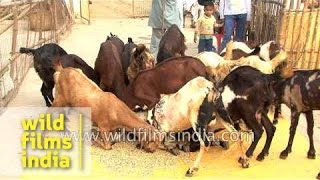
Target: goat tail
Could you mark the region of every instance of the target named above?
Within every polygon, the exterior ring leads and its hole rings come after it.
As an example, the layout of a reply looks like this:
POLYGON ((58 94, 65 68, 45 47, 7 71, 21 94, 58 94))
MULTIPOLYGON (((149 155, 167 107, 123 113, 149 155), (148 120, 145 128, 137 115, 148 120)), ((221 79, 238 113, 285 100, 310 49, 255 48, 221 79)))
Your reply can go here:
POLYGON ((133 41, 131 37, 128 38, 128 43, 134 44, 133 43, 133 41))
POLYGON ((35 49, 21 47, 19 51, 21 53, 27 54, 32 53, 34 56, 35 52, 35 49))
POLYGON ((63 68, 61 62, 61 58, 58 56, 57 58, 56 56, 55 64, 54 68, 55 66, 55 71, 59 71, 58 72, 62 71, 63 68))

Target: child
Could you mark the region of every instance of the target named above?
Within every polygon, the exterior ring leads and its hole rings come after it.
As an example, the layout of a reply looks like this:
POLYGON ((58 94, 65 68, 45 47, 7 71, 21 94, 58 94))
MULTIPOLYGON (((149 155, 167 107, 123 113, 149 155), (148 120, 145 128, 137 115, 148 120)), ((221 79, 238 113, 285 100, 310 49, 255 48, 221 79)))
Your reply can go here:
POLYGON ((206 2, 204 5, 204 15, 202 16, 197 20, 195 33, 194 36, 194 42, 197 43, 197 37, 199 33, 199 40, 198 49, 198 53, 205 51, 211 51, 216 52, 216 50, 213 46, 212 44, 213 42, 213 34, 214 28, 216 21, 213 15, 212 15, 214 11, 214 4, 211 2, 206 2))

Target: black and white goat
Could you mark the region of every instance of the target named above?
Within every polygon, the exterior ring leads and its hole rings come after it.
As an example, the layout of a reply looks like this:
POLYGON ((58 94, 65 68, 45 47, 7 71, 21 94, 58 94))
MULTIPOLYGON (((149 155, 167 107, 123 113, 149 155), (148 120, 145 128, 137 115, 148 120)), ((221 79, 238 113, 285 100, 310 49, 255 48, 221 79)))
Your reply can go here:
MULTIPOLYGON (((239 125, 241 118, 247 127, 247 128, 253 131, 253 141, 245 154, 243 153, 239 160, 243 167, 245 168, 249 167, 249 159, 252 155, 262 135, 264 129, 266 130, 267 138, 263 149, 257 157, 257 160, 261 161, 268 155, 273 136, 276 128, 271 122, 267 115, 270 105, 272 105, 276 96, 276 85, 283 80, 284 75, 288 75, 282 69, 272 74, 265 74, 254 68, 247 66, 241 66, 232 71, 222 82, 220 85, 221 95, 217 102, 224 104, 216 107, 224 107, 224 109, 218 109, 219 115, 224 119, 235 124, 236 129, 239 130, 239 125), (224 112, 224 110, 228 112, 223 114, 219 112, 224 112)), ((242 146, 240 142, 241 149, 245 149, 242 146)))

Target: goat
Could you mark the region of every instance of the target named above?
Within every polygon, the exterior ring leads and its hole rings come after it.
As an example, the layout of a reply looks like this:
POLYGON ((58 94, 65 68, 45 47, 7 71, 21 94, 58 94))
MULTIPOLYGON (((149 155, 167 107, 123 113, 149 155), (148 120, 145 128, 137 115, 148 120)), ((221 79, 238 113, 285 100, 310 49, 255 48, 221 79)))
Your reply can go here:
POLYGON ((222 56, 221 58, 218 54, 211 52, 205 52, 201 53, 197 56, 200 60, 202 62, 207 66, 207 70, 210 75, 214 77, 216 81, 220 81, 224 79, 230 72, 234 68, 238 66, 250 66, 255 68, 266 74, 271 74, 275 72, 285 68, 286 63, 287 55, 284 51, 280 51, 280 53, 270 61, 263 61, 258 57, 260 56, 255 56, 243 57, 238 60, 222 60, 222 56))
POLYGON ((147 152, 154 152, 157 148, 159 144, 159 139, 152 133, 156 132, 156 129, 144 121, 138 118, 136 114, 132 111, 122 102, 111 93, 102 91, 99 87, 85 76, 80 69, 74 68, 62 68, 58 60, 55 66, 56 72, 54 73, 55 91, 55 98, 52 105, 54 107, 63 107, 67 106, 74 107, 91 107, 91 113, 92 121, 97 124, 102 133, 102 138, 104 143, 97 141, 97 143, 106 150, 111 149, 111 144, 106 138, 106 133, 109 133, 119 128, 124 128, 128 131, 139 130, 143 129, 146 130, 148 136, 142 140, 142 145, 147 152))
POLYGON ((93 68, 88 65, 85 61, 78 56, 74 54, 68 54, 60 57, 62 66, 65 67, 72 67, 81 69, 86 76, 91 80, 97 84, 99 84, 100 80, 98 75, 94 70, 93 68))
MULTIPOLYGON (((293 140, 295 135, 296 128, 299 120, 300 114, 303 113, 306 115, 307 125, 307 132, 309 139, 309 144, 310 144, 307 156, 310 159, 315 159, 315 151, 313 139, 313 131, 314 125, 313 110, 320 110, 320 104, 319 100, 320 96, 320 70, 298 70, 294 72, 292 77, 284 81, 278 86, 277 93, 277 104, 285 103, 291 110, 291 118, 290 135, 287 147, 280 153, 280 158, 286 159, 289 153, 291 153, 292 149, 293 140)), ((275 118, 277 115, 275 113, 275 118)), ((278 110, 274 111, 277 112, 278 110)))
MULTIPOLYGON (((277 84, 287 77, 285 71, 277 72, 273 74, 264 74, 258 70, 248 66, 243 66, 235 69, 221 82, 220 87, 221 95, 217 101, 218 104, 224 104, 222 105, 216 105, 217 111, 222 118, 235 125, 236 129, 239 130, 240 119, 242 119, 246 126, 253 131, 254 137, 253 141, 245 154, 243 153, 238 161, 241 163, 243 168, 249 168, 249 159, 252 155, 263 133, 263 127, 266 131, 267 135, 267 139, 263 149, 257 157, 257 161, 261 161, 268 155, 273 136, 276 128, 272 124, 267 115, 270 106, 272 105, 276 98, 276 90, 277 84)), ((240 143, 241 149, 244 149, 241 142, 240 143)))
POLYGON ((127 86, 129 83, 129 81, 127 75, 127 70, 130 64, 131 59, 132 55, 133 49, 137 47, 137 45, 133 42, 132 37, 131 39, 129 36, 128 41, 124 46, 124 49, 122 53, 121 59, 122 61, 122 65, 123 71, 126 77, 125 78, 125 82, 127 86))
POLYGON ((107 38, 105 42, 109 40, 110 41, 113 43, 117 50, 119 54, 119 57, 121 57, 122 53, 124 50, 124 43, 118 36, 113 34, 110 31, 110 36, 107 36, 107 38))
POLYGON ((149 69, 154 67, 155 65, 155 60, 153 56, 148 48, 146 48, 144 44, 140 44, 135 48, 133 49, 130 58, 130 64, 127 70, 127 73, 128 79, 130 83, 133 81, 140 71, 149 69))
POLYGON ((100 88, 104 91, 108 91, 113 93, 118 97, 122 96, 121 95, 121 90, 125 88, 125 77, 123 71, 122 65, 119 54, 117 48, 111 40, 107 40, 107 41, 103 43, 100 45, 100 49, 96 60, 94 69, 97 74, 98 74, 100 78, 100 82, 99 84, 100 88))
POLYGON ((30 54, 28 53, 30 53, 35 57, 33 58, 34 62, 34 66, 35 70, 43 82, 43 83, 40 90, 45 100, 46 104, 46 106, 51 106, 51 102, 52 102, 54 98, 53 97, 52 90, 54 86, 53 78, 54 68, 54 58, 57 56, 62 56, 67 54, 67 52, 62 48, 58 45, 54 43, 50 43, 42 46, 36 49, 26 48, 21 47, 20 49, 20 53, 30 54))
POLYGON ((127 91, 123 94, 131 96, 123 99, 123 100, 130 108, 134 108, 137 104, 141 107, 147 106, 148 110, 152 109, 160 99, 160 94, 169 94, 177 92, 182 86, 192 79, 198 76, 209 77, 206 71, 205 65, 197 59, 193 57, 186 56, 184 57, 177 57, 171 58, 159 64, 153 68, 147 70, 141 71, 131 84, 128 86, 127 91), (133 100, 132 96, 136 97, 133 100))
POLYGON ((167 95, 163 95, 160 100, 155 107, 154 114, 156 125, 160 131, 167 133, 172 132, 180 132, 187 129, 192 128, 196 133, 199 139, 201 145, 200 147, 200 151, 192 167, 187 170, 186 176, 192 176, 194 171, 198 169, 201 160, 205 150, 209 149, 208 148, 210 139, 207 135, 207 127, 211 120, 215 119, 214 110, 214 105, 213 100, 215 99, 217 90, 214 88, 213 83, 207 80, 203 77, 196 77, 187 83, 177 92, 173 94, 167 95))
POLYGON ((159 50, 157 56, 157 64, 158 64, 167 59, 172 57, 185 56, 185 51, 187 48, 185 44, 185 38, 183 34, 180 30, 177 25, 173 24, 165 33, 161 39, 159 45, 159 50))
POLYGON ((256 47, 253 49, 252 49, 242 42, 235 42, 231 41, 232 45, 226 47, 220 54, 221 56, 225 56, 227 53, 225 52, 228 52, 228 48, 232 48, 232 53, 231 57, 228 56, 224 59, 233 60, 237 60, 241 58, 242 57, 247 57, 253 55, 258 55, 261 59, 265 61, 269 61, 275 57, 279 52, 281 48, 280 44, 273 42, 275 41, 270 41, 266 43, 256 47))
POLYGON ((54 87, 53 75, 55 71, 54 68, 54 62, 56 57, 61 57, 61 62, 64 67, 74 67, 79 68, 92 80, 97 83, 99 80, 99 78, 88 64, 78 56, 72 54, 68 55, 66 51, 58 45, 53 43, 49 43, 42 46, 36 49, 24 48, 20 48, 20 53, 24 53, 27 54, 31 53, 34 57, 34 67, 39 76, 43 82, 41 88, 41 92, 46 102, 46 106, 50 106, 54 99, 52 91, 54 87))

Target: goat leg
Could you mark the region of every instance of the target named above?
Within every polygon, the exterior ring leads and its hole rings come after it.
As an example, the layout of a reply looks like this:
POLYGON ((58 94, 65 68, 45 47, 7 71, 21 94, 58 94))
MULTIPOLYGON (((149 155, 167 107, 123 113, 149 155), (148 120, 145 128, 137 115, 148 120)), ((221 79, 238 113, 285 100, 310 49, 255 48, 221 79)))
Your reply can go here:
MULTIPOLYGON (((257 116, 257 114, 253 115, 254 116, 245 114, 245 118, 244 120, 247 124, 250 129, 252 129, 252 130, 254 134, 253 141, 250 146, 246 152, 246 157, 251 157, 262 135, 263 131, 261 124, 259 124, 259 123, 256 116, 257 116)), ((241 165, 245 168, 247 168, 247 166, 241 165)))
MULTIPOLYGON (((200 142, 200 152, 199 152, 195 161, 192 167, 188 169, 188 170, 185 175, 185 176, 189 177, 193 176, 193 172, 199 170, 199 165, 203 155, 206 150, 207 152, 210 144, 209 141, 207 137, 206 130, 207 132, 206 126, 197 124, 194 124, 197 122, 191 122, 193 123, 192 126, 198 137, 200 142)), ((193 119, 191 114, 191 118, 189 119, 193 119)), ((195 114, 197 113, 192 113, 195 114)))
POLYGON ((248 168, 249 166, 249 160, 250 158, 246 156, 245 152, 245 148, 244 147, 242 138, 241 131, 239 131, 238 135, 239 139, 238 142, 238 146, 240 150, 241 154, 240 159, 239 157, 238 161, 242 166, 244 168, 248 168))
POLYGON ((276 128, 273 125, 270 121, 266 113, 262 113, 262 118, 261 116, 262 124, 266 131, 267 138, 266 139, 265 145, 261 153, 257 156, 257 160, 260 161, 264 160, 265 156, 267 156, 269 154, 269 150, 274 134, 276 128))
POLYGON ((309 143, 310 145, 307 156, 310 159, 314 159, 316 158, 315 153, 315 149, 314 147, 313 136, 314 120, 312 111, 307 111, 306 113, 305 111, 307 123, 307 131, 309 139, 309 143))
POLYGON ((274 125, 278 124, 279 115, 281 114, 281 104, 279 103, 280 104, 276 103, 275 105, 274 116, 273 123, 274 125))
POLYGON ((298 112, 294 109, 291 109, 291 119, 290 134, 288 144, 286 148, 286 149, 281 152, 280 157, 282 159, 286 159, 289 153, 291 153, 292 146, 294 137, 295 136, 296 128, 298 124, 298 121, 300 116, 300 112, 298 112))
MULTIPOLYGON (((46 106, 49 107, 51 106, 51 102, 49 100, 49 96, 48 98, 50 91, 49 93, 48 89, 44 83, 43 82, 40 90, 43 96, 46 103, 46 106)), ((52 94, 52 91, 51 92, 52 94)), ((52 100, 53 102, 53 99, 52 100)))
POLYGON ((103 142, 103 143, 100 142, 102 146, 102 148, 106 150, 110 150, 111 148, 111 144, 109 140, 108 138, 107 140, 108 133, 112 133, 109 131, 104 131, 106 130, 102 131, 101 129, 101 134, 103 142))

